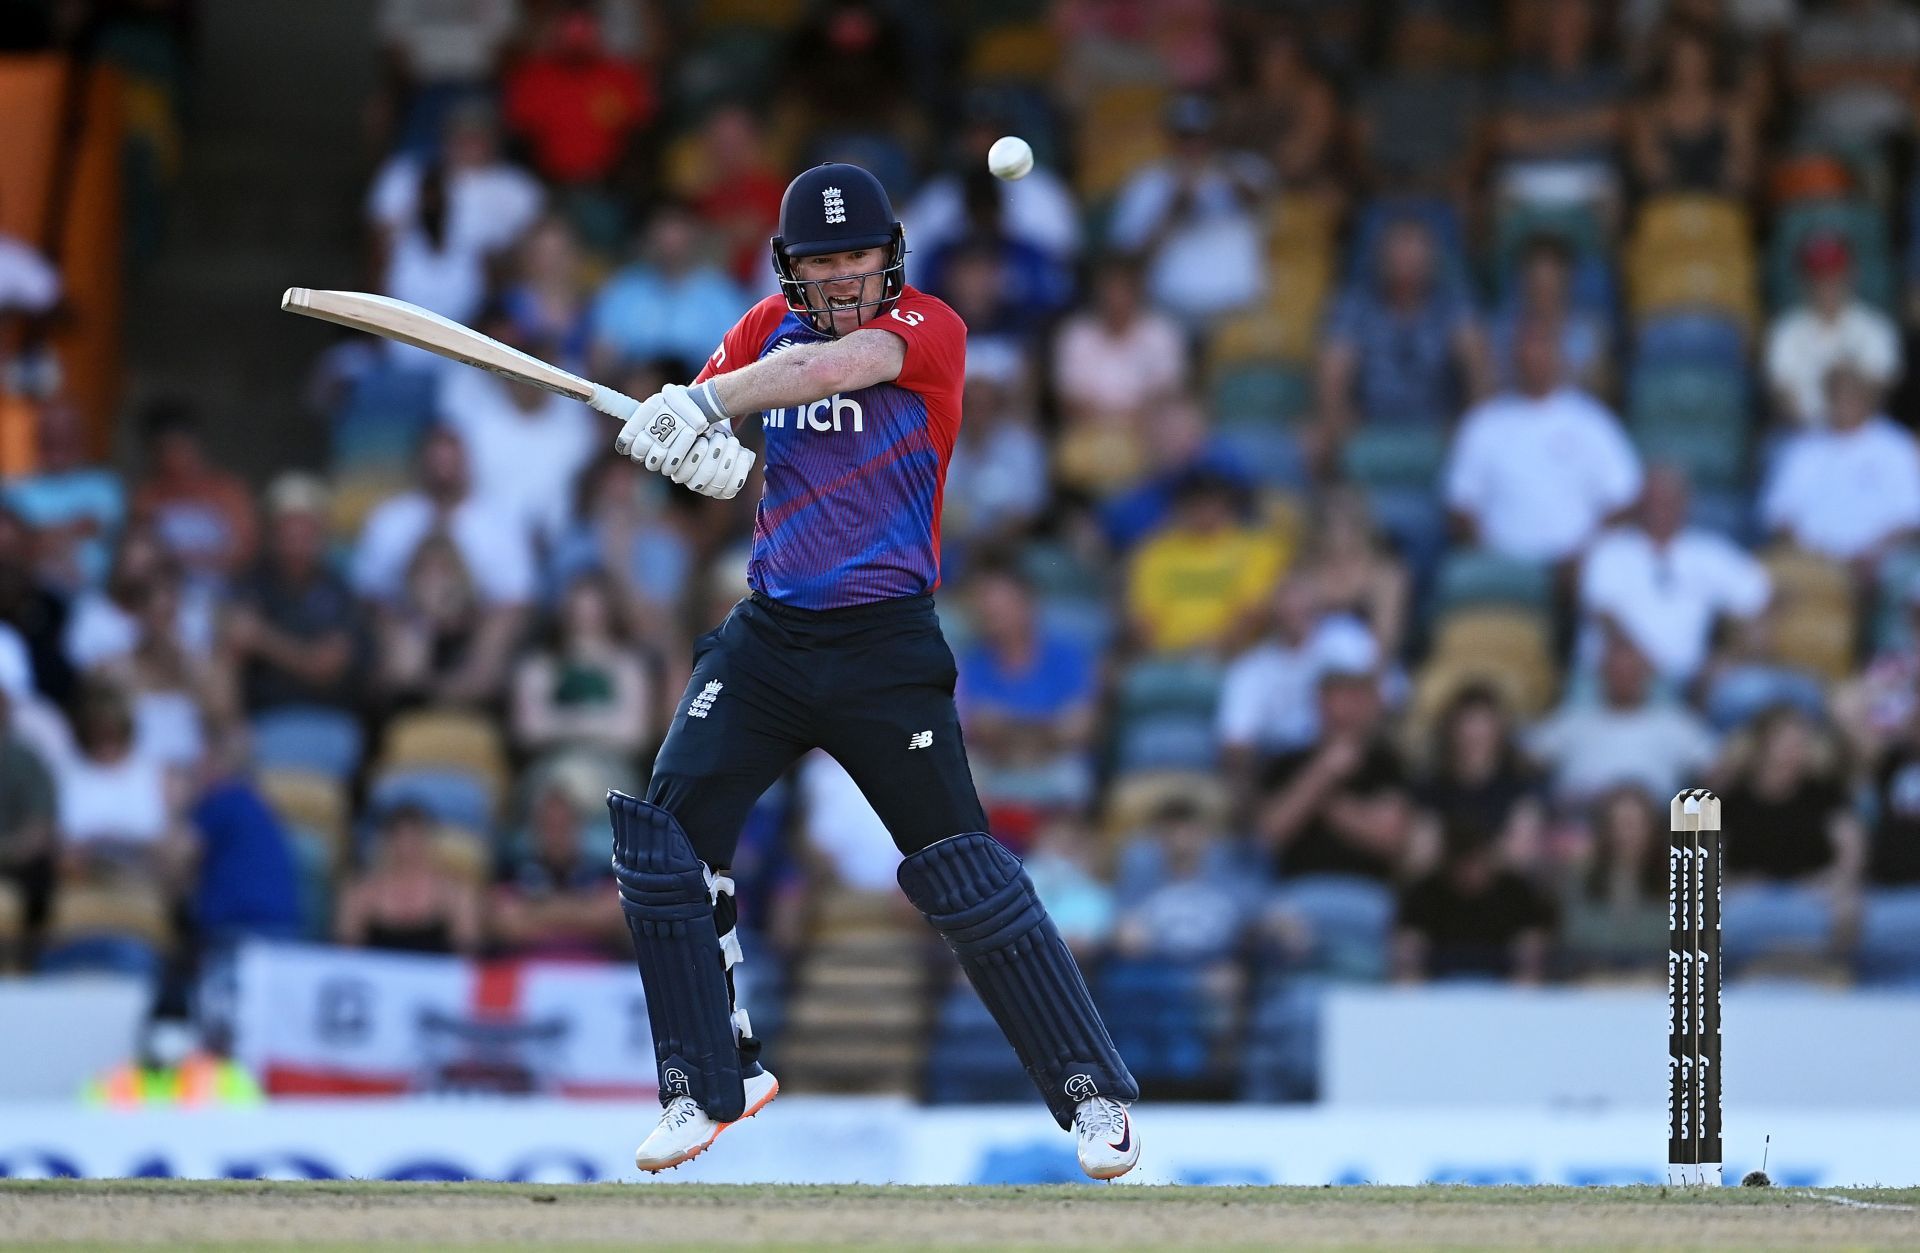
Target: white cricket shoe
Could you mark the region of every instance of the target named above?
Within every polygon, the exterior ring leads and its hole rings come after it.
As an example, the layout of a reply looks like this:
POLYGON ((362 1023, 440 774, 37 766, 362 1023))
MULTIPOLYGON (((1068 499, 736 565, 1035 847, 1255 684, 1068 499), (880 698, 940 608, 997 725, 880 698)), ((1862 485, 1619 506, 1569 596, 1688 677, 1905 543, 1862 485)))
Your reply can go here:
POLYGON ((1140 1154, 1140 1141, 1133 1129, 1126 1104, 1106 1096, 1093 1096, 1079 1103, 1074 1114, 1073 1123, 1078 1142, 1078 1158, 1083 1171, 1093 1179, 1110 1180, 1125 1174, 1137 1164, 1140 1154))
MULTIPOLYGON (((678 1096, 667 1104, 656 1127, 636 1150, 635 1162, 640 1171, 657 1172, 683 1164, 706 1150, 722 1132, 736 1123, 712 1121, 691 1096, 678 1096)), ((774 1099, 780 1087, 772 1072, 763 1071, 758 1075, 744 1079, 745 1105, 740 1120, 753 1116, 774 1099)))

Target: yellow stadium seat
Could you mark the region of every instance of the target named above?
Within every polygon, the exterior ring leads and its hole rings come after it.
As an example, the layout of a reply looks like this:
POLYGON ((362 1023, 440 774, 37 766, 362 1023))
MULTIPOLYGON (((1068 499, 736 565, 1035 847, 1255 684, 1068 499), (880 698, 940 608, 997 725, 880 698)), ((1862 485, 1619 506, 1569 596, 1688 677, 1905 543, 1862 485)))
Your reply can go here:
POLYGON ((1632 312, 1638 319, 1684 309, 1716 312, 1740 324, 1743 330, 1752 331, 1759 319, 1758 275, 1751 262, 1690 255, 1659 254, 1634 259, 1628 271, 1632 312))
POLYGON ((435 859, 446 873, 477 888, 486 886, 492 874, 492 859, 483 839, 475 833, 450 825, 441 825, 434 832, 433 840, 435 859))
POLYGON ((22 895, 17 886, 10 882, 0 881, 0 957, 23 936, 25 925, 25 907, 22 895))
POLYGON ((1178 799, 1194 803, 1210 823, 1225 822, 1231 802, 1225 782, 1216 776, 1193 771, 1142 771, 1123 775, 1114 781, 1108 790, 1102 831, 1110 841, 1149 826, 1155 813, 1170 800, 1178 799))
POLYGON ((424 711, 404 715, 393 722, 387 732, 380 761, 381 771, 410 767, 464 771, 490 783, 497 796, 506 789, 507 777, 506 757, 500 734, 492 722, 476 714, 452 711, 424 711))
POLYGON ((1266 226, 1270 249, 1276 255, 1313 254, 1330 257, 1334 250, 1340 223, 1339 209, 1323 197, 1289 192, 1278 198, 1267 212, 1266 226))
POLYGON ((1808 671, 1830 682, 1845 680, 1853 671, 1854 618, 1851 610, 1818 605, 1786 608, 1774 615, 1769 628, 1775 659, 1783 664, 1808 671))
POLYGON ((1508 608, 1468 608, 1447 613, 1438 625, 1432 655, 1437 658, 1468 659, 1509 657, 1546 658, 1550 656, 1548 630, 1540 615, 1527 610, 1508 608))
POLYGON ((143 885, 117 884, 109 886, 66 886, 55 894, 46 937, 49 946, 81 938, 107 935, 139 938, 161 949, 171 945, 173 935, 167 904, 158 890, 143 885))
POLYGON ((1079 128, 1077 189, 1084 203, 1100 202, 1119 188, 1138 169, 1159 159, 1164 153, 1162 118, 1167 98, 1164 89, 1157 86, 1129 85, 1104 89, 1093 98, 1079 128))
POLYGON ((329 527, 335 536, 350 539, 358 536, 369 514, 383 501, 408 489, 409 484, 403 474, 395 473, 354 473, 335 480, 332 485, 329 513, 329 527))
POLYGON ((1637 220, 1630 246, 1634 251, 1689 251, 1709 253, 1725 252, 1752 257, 1754 250, 1750 219, 1741 203, 1727 198, 1701 195, 1679 195, 1654 198, 1643 207, 1637 220))
POLYGON ((318 772, 282 768, 259 770, 255 781, 267 803, 287 825, 306 831, 326 842, 332 850, 336 862, 346 839, 350 819, 348 794, 340 781, 318 772))
POLYGON ((1852 584, 1845 568, 1832 560, 1788 545, 1779 545, 1767 551, 1762 559, 1772 581, 1775 604, 1781 606, 1810 604, 1824 606, 1851 606, 1853 602, 1852 584))
POLYGON ((973 80, 1015 79, 1044 83, 1052 77, 1058 65, 1060 53, 1057 37, 1045 24, 1036 22, 998 26, 981 33, 974 42, 968 57, 967 76, 973 80))

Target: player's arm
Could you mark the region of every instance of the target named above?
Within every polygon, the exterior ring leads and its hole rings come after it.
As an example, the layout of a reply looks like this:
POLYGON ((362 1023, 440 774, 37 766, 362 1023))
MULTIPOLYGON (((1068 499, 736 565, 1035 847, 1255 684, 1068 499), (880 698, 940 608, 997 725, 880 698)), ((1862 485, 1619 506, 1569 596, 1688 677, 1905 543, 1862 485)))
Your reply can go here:
POLYGON ((766 410, 809 404, 842 393, 897 380, 906 364, 906 342, 897 335, 873 328, 864 328, 832 342, 798 346, 713 378, 704 385, 712 388, 721 408, 733 419, 766 410))

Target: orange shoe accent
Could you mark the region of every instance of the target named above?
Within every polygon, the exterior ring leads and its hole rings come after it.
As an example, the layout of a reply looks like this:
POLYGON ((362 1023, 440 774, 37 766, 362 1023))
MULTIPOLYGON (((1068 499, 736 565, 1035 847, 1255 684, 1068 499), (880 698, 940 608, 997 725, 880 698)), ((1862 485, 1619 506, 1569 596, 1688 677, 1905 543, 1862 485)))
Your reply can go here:
POLYGON ((714 1143, 722 1132, 753 1116, 766 1107, 780 1093, 777 1077, 770 1090, 757 1102, 745 1110, 739 1119, 717 1125, 711 1135, 703 1142, 695 1146, 677 1158, 657 1166, 640 1168, 651 1174, 676 1168, 698 1156, 714 1143))

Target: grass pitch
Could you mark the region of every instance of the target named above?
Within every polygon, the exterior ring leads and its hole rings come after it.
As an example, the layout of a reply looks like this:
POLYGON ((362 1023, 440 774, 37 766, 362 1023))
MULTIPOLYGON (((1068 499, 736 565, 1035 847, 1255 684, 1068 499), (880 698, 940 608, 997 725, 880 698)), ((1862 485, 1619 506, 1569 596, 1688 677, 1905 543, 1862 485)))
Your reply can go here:
POLYGON ((1828 1248, 1920 1250, 1920 1189, 1464 1188, 1201 1188, 1094 1186, 985 1188, 442 1184, 137 1181, 0 1181, 0 1247, 57 1250, 342 1250, 493 1249, 532 1253, 617 1246, 674 1249, 725 1247, 800 1250, 850 1248, 1075 1250, 1296 1247, 1387 1250, 1487 1248, 1672 1249, 1828 1248))

